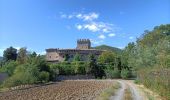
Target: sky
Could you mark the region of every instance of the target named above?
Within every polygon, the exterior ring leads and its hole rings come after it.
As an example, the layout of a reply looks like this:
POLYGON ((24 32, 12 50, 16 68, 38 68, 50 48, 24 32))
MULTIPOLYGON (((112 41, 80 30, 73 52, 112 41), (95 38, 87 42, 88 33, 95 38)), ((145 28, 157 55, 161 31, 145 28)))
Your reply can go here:
POLYGON ((144 30, 152 30, 156 26, 163 24, 170 24, 170 0, 0 0, 0 56, 4 55, 2 51, 10 46, 12 46, 18 49, 22 47, 26 47, 30 51, 36 51, 37 53, 44 54, 46 48, 76 48, 76 43, 77 39, 90 39, 92 43, 92 46, 96 46, 104 44, 107 45, 120 48, 124 48, 129 42, 135 42, 136 38, 140 37, 144 30))

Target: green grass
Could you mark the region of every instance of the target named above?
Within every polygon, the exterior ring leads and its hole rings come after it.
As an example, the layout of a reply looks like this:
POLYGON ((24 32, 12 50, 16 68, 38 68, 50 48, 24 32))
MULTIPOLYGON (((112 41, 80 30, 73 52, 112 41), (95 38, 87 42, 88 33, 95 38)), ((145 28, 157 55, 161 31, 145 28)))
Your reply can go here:
POLYGON ((140 84, 140 81, 136 79, 137 80, 134 80, 135 85, 136 84, 140 84))

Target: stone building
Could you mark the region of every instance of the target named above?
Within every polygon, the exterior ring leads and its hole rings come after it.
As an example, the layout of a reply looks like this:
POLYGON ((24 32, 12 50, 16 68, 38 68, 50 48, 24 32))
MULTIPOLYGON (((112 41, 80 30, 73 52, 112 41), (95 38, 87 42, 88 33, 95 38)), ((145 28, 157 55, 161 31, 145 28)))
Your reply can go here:
POLYGON ((96 56, 97 57, 103 52, 102 50, 92 49, 91 48, 91 43, 89 39, 78 39, 77 42, 77 47, 74 49, 66 49, 52 48, 46 49, 46 60, 49 62, 61 62, 65 60, 65 56, 67 55, 68 57, 68 61, 72 61, 75 55, 78 54, 80 55, 81 59, 81 60, 86 61, 88 57, 89 54, 92 54, 96 56))

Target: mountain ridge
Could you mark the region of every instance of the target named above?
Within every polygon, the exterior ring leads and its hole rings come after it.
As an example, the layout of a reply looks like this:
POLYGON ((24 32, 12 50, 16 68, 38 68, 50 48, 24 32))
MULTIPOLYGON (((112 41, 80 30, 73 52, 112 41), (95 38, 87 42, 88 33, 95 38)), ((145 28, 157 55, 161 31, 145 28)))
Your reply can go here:
POLYGON ((106 45, 101 45, 93 47, 92 46, 93 49, 104 50, 110 51, 118 53, 120 53, 122 50, 118 48, 106 45))

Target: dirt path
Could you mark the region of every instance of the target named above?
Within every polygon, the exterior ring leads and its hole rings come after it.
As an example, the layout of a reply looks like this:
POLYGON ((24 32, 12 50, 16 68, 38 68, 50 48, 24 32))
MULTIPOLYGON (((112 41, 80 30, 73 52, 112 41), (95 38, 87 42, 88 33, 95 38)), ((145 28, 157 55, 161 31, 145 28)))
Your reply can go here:
POLYGON ((130 88, 130 90, 132 94, 132 98, 135 100, 148 100, 148 99, 144 92, 135 84, 134 84, 132 80, 115 80, 118 81, 120 83, 121 87, 116 93, 115 95, 110 97, 110 100, 123 100, 123 97, 125 89, 130 88))

